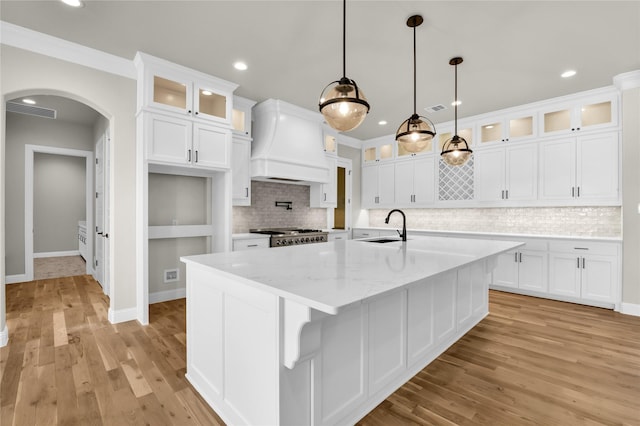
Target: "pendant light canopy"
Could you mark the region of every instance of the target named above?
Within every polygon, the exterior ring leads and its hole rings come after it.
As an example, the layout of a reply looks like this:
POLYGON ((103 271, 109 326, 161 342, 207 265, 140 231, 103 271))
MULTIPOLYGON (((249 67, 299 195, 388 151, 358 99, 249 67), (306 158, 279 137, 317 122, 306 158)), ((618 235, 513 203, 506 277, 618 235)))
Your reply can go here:
POLYGON ((457 134, 457 109, 458 105, 457 86, 457 66, 464 61, 461 57, 454 57, 449 62, 449 64, 454 66, 455 70, 454 120, 454 136, 445 142, 441 154, 444 161, 448 164, 453 166, 457 166, 465 164, 472 154, 472 150, 470 149, 466 140, 457 134))
POLYGON ((414 113, 406 120, 401 124, 396 133, 396 140, 407 152, 419 152, 425 149, 436 134, 435 126, 430 120, 425 117, 419 116, 416 111, 416 27, 423 23, 423 18, 419 15, 413 15, 407 19, 407 26, 413 29, 413 58, 414 84, 413 99, 414 113))
POLYGON ((319 109, 328 124, 336 130, 345 132, 357 128, 364 120, 369 111, 370 107, 362 91, 357 85, 355 81, 346 77, 346 0, 343 0, 343 77, 330 83, 326 86, 321 94, 319 105, 319 109))

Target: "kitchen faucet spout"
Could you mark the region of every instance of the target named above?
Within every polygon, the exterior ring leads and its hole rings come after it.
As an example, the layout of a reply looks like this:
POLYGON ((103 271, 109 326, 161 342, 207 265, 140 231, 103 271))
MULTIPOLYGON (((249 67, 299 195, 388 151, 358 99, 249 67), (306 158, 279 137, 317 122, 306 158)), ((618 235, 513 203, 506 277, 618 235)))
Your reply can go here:
POLYGON ((403 211, 399 209, 392 209, 388 214, 384 222, 388 225, 390 217, 394 212, 398 212, 402 215, 403 221, 402 233, 399 232, 401 231, 397 231, 403 242, 407 242, 406 221, 406 217, 403 211))

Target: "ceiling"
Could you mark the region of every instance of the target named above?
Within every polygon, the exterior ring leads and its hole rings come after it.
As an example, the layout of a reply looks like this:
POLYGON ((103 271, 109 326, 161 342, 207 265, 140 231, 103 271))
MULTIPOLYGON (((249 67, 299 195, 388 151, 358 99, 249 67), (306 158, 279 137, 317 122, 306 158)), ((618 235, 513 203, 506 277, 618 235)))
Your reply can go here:
MULTIPOLYGON (((461 55, 465 61, 458 67, 459 117, 469 116, 590 89, 611 85, 614 75, 640 69, 640 1, 380 1, 348 0, 347 5, 347 77, 355 79, 371 103, 371 110, 363 125, 348 134, 362 140, 391 133, 413 112, 413 36, 405 21, 413 14, 422 14, 425 23, 417 29, 417 110, 436 123, 453 120, 453 67, 448 64, 450 58, 461 55), (568 68, 577 70, 575 77, 564 79, 559 75, 568 68), (447 109, 433 113, 422 108, 443 104, 447 109), (377 125, 380 120, 387 120, 387 126, 377 125)), ((85 1, 85 7, 74 9, 55 0, 44 1, 2 0, 0 10, 2 20, 130 59, 140 51, 240 84, 235 94, 259 101, 275 97, 315 111, 323 87, 342 76, 342 2, 338 0, 306 1, 85 1), (249 70, 237 71, 231 65, 238 60, 246 62, 249 70)))
MULTIPOLYGON (((35 102, 35 106, 42 108, 51 109, 56 111, 56 120, 92 127, 101 116, 96 110, 80 102, 68 98, 51 95, 37 95, 27 97, 35 102)), ((19 98, 8 100, 11 102, 22 103, 23 98, 19 98)), ((49 118, 40 118, 44 120, 49 118)))

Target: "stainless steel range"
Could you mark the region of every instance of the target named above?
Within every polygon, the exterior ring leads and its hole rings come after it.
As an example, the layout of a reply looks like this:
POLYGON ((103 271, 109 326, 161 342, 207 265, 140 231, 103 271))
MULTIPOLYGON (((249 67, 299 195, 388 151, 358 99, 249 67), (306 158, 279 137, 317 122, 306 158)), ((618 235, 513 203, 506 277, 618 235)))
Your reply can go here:
POLYGON ((270 247, 277 247, 295 245, 328 242, 328 232, 314 229, 288 228, 264 228, 262 229, 250 229, 251 233, 265 234, 270 235, 270 247))

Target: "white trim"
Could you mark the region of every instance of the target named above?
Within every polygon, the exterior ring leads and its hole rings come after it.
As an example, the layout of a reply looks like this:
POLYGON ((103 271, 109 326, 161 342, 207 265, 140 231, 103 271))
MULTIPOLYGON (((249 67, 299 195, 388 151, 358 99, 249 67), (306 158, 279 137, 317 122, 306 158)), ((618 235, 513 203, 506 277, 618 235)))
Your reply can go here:
MULTIPOLYGON (((33 204, 34 190, 34 157, 35 153, 43 153, 57 155, 61 155, 85 158, 86 180, 85 186, 86 208, 86 220, 87 230, 94 230, 93 217, 93 197, 94 191, 93 172, 94 155, 92 151, 88 151, 48 146, 42 146, 27 144, 25 148, 25 219, 24 238, 25 249, 24 253, 25 261, 25 271, 26 281, 32 281, 34 278, 33 261, 34 255, 33 248, 34 208, 33 204)), ((87 232, 87 258, 93 259, 93 232, 87 232)), ((86 274, 92 274, 93 271, 91 262, 87 262, 86 267, 86 274)))
POLYGON ((177 225, 173 226, 148 226, 148 239, 178 238, 199 237, 206 236, 210 237, 213 233, 213 225, 177 225))
POLYGON ((27 274, 18 274, 16 275, 9 275, 5 276, 5 284, 13 284, 20 283, 28 281, 26 275, 27 274))
POLYGON ((0 331, 0 347, 3 347, 7 345, 9 336, 8 333, 8 329, 6 325, 2 331, 0 331))
POLYGON ((624 301, 621 305, 621 306, 620 312, 623 314, 635 316, 640 316, 640 304, 624 303, 624 301))
POLYGON ((2 44, 22 49, 95 69, 135 80, 138 76, 133 61, 75 43, 25 28, 0 20, 0 39, 2 44))
POLYGON ((613 81, 616 88, 622 91, 636 88, 640 87, 640 70, 633 71, 624 73, 614 76, 613 81))
POLYGON ((115 324, 138 319, 137 318, 137 312, 136 308, 123 309, 115 311, 110 307, 108 311, 108 319, 111 324, 115 324))
POLYGON ((62 257, 79 256, 80 254, 79 250, 70 250, 72 251, 67 251, 47 252, 33 253, 33 258, 43 258, 58 257, 62 257))
POLYGON ((186 288, 177 288, 179 289, 168 290, 155 292, 149 294, 149 304, 159 303, 179 299, 186 298, 186 288))

